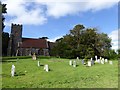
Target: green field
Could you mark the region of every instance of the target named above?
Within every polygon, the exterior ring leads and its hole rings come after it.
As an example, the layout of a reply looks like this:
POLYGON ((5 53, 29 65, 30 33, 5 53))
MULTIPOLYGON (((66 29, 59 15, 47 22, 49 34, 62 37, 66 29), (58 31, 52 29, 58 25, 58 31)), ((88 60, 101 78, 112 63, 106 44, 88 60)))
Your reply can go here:
POLYGON ((110 63, 105 63, 104 65, 96 63, 95 65, 91 67, 87 67, 81 64, 81 61, 77 61, 77 67, 73 67, 69 65, 69 60, 67 59, 54 58, 42 59, 38 59, 38 60, 34 61, 30 58, 28 59, 19 59, 18 61, 14 62, 3 62, 2 65, 2 88, 118 88, 118 61, 116 60, 113 61, 113 65, 108 64, 110 63), (13 63, 16 67, 16 75, 15 77, 11 77, 11 66, 13 63), (43 69, 43 68, 45 64, 48 64, 50 69, 50 71, 49 72, 45 72, 43 69), (39 60, 41 65, 39 68, 37 65, 37 61, 39 60))

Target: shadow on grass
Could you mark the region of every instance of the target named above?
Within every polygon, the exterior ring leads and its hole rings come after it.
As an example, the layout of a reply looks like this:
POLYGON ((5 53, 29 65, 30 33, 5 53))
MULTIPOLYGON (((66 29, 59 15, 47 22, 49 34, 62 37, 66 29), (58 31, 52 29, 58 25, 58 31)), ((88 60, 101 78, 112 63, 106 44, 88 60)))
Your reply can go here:
POLYGON ((18 72, 17 74, 16 72, 14 76, 24 76, 25 74, 26 73, 18 72))

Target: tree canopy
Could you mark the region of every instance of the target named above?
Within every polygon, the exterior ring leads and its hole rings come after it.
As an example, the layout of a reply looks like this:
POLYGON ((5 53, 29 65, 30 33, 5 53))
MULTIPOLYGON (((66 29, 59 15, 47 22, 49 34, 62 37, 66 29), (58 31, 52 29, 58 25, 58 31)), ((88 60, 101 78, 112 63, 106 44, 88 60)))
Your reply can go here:
POLYGON ((84 25, 79 24, 77 25, 72 29, 72 31, 71 29, 69 34, 67 34, 61 38, 56 40, 55 45, 55 46, 52 50, 53 55, 62 57, 67 58, 74 58, 78 57, 83 58, 94 58, 95 55, 104 57, 109 58, 109 56, 111 45, 111 40, 108 36, 107 34, 103 33, 98 33, 98 30, 95 28, 85 28, 84 25))

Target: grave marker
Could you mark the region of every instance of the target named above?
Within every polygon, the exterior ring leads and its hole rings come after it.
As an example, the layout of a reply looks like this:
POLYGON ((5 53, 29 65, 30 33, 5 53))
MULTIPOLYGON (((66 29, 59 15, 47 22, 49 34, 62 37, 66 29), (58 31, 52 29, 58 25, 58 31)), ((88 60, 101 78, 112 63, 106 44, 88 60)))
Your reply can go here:
POLYGON ((40 62, 38 60, 38 68, 40 66, 40 62))
POLYGON ((84 66, 84 60, 83 58, 82 63, 84 66))
POLYGON ((92 67, 91 66, 91 61, 88 61, 88 66, 92 67))
POLYGON ((105 62, 108 62, 108 59, 105 59, 105 62))
POLYGON ((73 63, 73 67, 76 67, 76 61, 74 59, 73 63))
POLYGON ((11 76, 13 77, 15 73, 15 67, 16 66, 12 65, 11 72, 11 76))
POLYGON ((44 66, 44 69, 47 73, 49 70, 49 68, 47 64, 44 66))
POLYGON ((69 65, 72 65, 72 60, 70 60, 69 63, 69 65))
POLYGON ((108 63, 112 65, 113 64, 112 61, 108 61, 110 62, 108 63))
POLYGON ((33 60, 36 60, 36 57, 35 52, 32 57, 33 60))

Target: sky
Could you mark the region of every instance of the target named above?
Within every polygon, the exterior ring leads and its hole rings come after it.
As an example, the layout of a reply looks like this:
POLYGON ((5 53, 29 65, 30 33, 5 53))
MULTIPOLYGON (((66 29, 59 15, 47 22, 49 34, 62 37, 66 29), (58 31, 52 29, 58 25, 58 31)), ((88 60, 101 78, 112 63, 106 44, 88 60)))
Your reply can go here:
POLYGON ((24 37, 33 38, 46 37, 50 38, 47 40, 52 41, 54 41, 59 38, 67 34, 69 34, 69 30, 73 29, 74 26, 78 24, 82 24, 83 25, 87 28, 97 28, 99 33, 106 33, 112 40, 112 49, 118 49, 118 30, 119 32, 118 23, 118 0, 73 0, 28 0, 2 0, 2 4, 3 3, 7 4, 7 14, 5 14, 5 24, 6 26, 4 30, 6 32, 11 32, 11 23, 17 24, 21 24, 23 25, 23 29, 22 36, 24 37))

